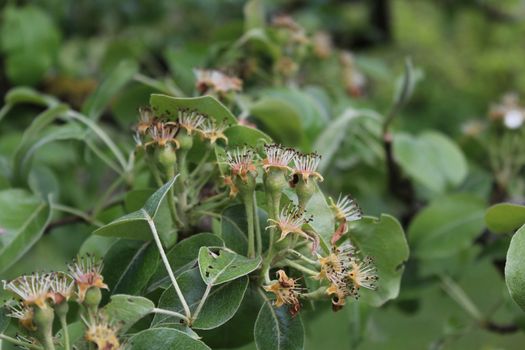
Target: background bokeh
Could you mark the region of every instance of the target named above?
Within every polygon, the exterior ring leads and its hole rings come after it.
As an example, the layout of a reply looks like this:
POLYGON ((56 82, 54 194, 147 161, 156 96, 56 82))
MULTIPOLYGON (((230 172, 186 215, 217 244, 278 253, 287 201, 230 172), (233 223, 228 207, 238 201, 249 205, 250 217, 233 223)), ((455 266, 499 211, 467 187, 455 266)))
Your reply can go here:
MULTIPOLYGON (((387 113, 408 56, 413 64, 417 83, 409 102, 398 114, 393 124, 396 130, 416 134, 429 129, 443 133, 458 144, 468 159, 469 172, 462 184, 435 194, 416 185, 419 207, 443 195, 459 192, 476 195, 488 205, 491 201, 491 173, 484 162, 485 154, 482 147, 466 139, 465 124, 473 120, 486 120, 491 106, 508 92, 525 95, 525 3, 521 0, 424 0, 278 1, 264 1, 266 18, 281 14, 291 15, 310 35, 322 31, 330 36, 334 47, 352 52, 354 71, 364 76, 360 93, 349 94, 334 68, 339 62, 338 57, 319 63, 316 57, 305 57, 303 69, 293 83, 328 105, 313 113, 307 104, 303 114, 311 113, 315 126, 298 135, 296 129, 278 129, 255 118, 254 122, 270 134, 298 140, 295 145, 310 150, 324 127, 349 106, 387 113)), ((189 95, 194 92, 194 68, 216 68, 238 73, 251 64, 254 55, 260 68, 272 59, 256 46, 249 54, 230 49, 245 33, 244 1, 97 0, 93 1, 36 0, 32 1, 0 1, 0 95, 4 96, 11 87, 25 85, 57 97, 78 108, 102 81, 123 64, 138 67, 134 80, 114 96, 101 120, 115 130, 117 140, 126 145, 132 145, 131 127, 136 121, 138 107, 147 103, 150 93, 158 90, 151 80, 189 95)), ((501 334, 481 329, 443 290, 432 278, 432 271, 451 273, 480 309, 499 322, 525 324, 525 318, 510 299, 499 268, 493 261, 504 257, 510 237, 492 240, 487 250, 474 243, 452 257, 437 259, 422 265, 408 263, 398 299, 378 309, 369 309, 355 302, 338 313, 323 312, 306 318, 307 350, 328 349, 521 349, 525 346, 524 333, 501 334)), ((352 192, 367 214, 389 213, 398 216, 408 230, 410 209, 398 198, 386 195, 384 159, 373 140, 362 149, 351 143, 353 135, 351 129, 327 171, 326 189, 332 193, 352 192), (352 150, 360 154, 356 160, 352 150)), ((52 188, 60 187, 59 199, 87 211, 100 193, 100 184, 110 182, 103 165, 88 162, 77 165, 78 150, 52 143, 38 152, 39 176, 52 188)), ((20 262, 0 276, 9 278, 34 269, 60 267, 77 252, 92 229, 79 223, 51 230, 20 262)), ((0 126, 0 166, 7 162, 36 110, 29 108, 16 108, 0 126)), ((244 90, 258 97, 273 96, 287 89, 286 85, 268 83, 268 75, 256 73, 245 77, 244 90)), ((516 184, 506 196, 523 201, 523 188, 516 184)), ((109 211, 102 214, 110 218, 116 214, 109 211)), ((378 129, 373 125, 369 128, 372 135, 378 129)), ((0 176, 0 188, 6 187, 0 176)), ((242 349, 253 349, 252 343, 242 349)))

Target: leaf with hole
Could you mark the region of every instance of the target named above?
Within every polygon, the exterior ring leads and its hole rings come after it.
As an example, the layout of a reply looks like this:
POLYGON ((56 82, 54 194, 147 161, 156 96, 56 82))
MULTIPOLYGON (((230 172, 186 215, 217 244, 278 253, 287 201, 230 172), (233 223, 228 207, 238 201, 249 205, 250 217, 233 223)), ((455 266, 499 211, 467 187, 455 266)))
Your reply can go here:
POLYGON ((250 259, 222 247, 200 247, 198 260, 200 273, 203 280, 206 284, 217 285, 227 282, 248 274, 258 268, 262 260, 261 257, 250 259))
MULTIPOLYGON (((200 233, 191 236, 178 243, 166 253, 169 262, 175 276, 177 276, 186 271, 196 266, 198 259, 199 249, 204 246, 220 246, 224 244, 221 238, 216 235, 209 233, 200 233)), ((159 287, 168 288, 171 284, 164 265, 159 265, 156 272, 151 279, 151 283, 147 291, 151 291, 159 287)))

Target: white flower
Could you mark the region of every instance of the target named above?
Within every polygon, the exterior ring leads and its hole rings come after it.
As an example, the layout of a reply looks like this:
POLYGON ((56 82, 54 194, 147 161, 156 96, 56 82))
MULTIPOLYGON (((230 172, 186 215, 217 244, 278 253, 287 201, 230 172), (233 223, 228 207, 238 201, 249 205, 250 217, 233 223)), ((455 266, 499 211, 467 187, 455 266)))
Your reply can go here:
POLYGON ((307 182, 310 177, 316 178, 320 181, 323 181, 323 177, 316 171, 321 159, 320 155, 314 152, 314 153, 305 154, 303 153, 296 153, 293 159, 294 163, 294 174, 302 177, 303 181, 307 182))
POLYGON ((289 164, 295 156, 296 152, 294 149, 281 146, 277 144, 273 144, 271 145, 265 145, 266 158, 263 161, 263 167, 265 171, 272 167, 281 169, 290 170, 289 164))
POLYGON ((517 129, 521 127, 525 121, 525 114, 523 111, 516 109, 510 109, 505 113, 504 118, 504 124, 507 128, 512 129, 517 129))
POLYGON ((20 297, 25 305, 36 305, 41 308, 47 307, 45 303, 50 286, 50 275, 35 273, 33 274, 19 277, 9 282, 4 280, 3 282, 4 289, 9 291, 20 297))

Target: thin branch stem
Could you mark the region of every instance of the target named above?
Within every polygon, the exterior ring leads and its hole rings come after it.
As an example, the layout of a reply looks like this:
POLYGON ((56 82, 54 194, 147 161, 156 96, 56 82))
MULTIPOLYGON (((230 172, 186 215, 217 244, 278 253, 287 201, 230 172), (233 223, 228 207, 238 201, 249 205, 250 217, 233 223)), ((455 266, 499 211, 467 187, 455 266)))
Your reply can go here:
POLYGON ((184 309, 187 320, 191 319, 191 312, 187 303, 183 295, 177 282, 174 274, 168 259, 164 250, 159 236, 152 218, 149 215, 143 208, 142 211, 145 216, 158 249, 173 286, 182 305, 184 309))
POLYGON ((243 196, 243 200, 245 208, 245 212, 247 221, 248 237, 248 250, 247 254, 249 258, 255 257, 255 232, 254 227, 253 196, 251 193, 247 193, 243 196))
POLYGON ((67 323, 66 316, 64 315, 60 317, 59 318, 59 319, 62 329, 64 336, 64 350, 69 350, 71 349, 70 342, 70 338, 69 331, 67 323))
POLYGON ((262 236, 260 227, 260 223, 257 204, 256 195, 255 191, 253 191, 253 200, 252 198, 253 206, 253 213, 255 221, 254 226, 255 224, 255 230, 257 245, 257 255, 260 256, 262 255, 262 236))
POLYGON ((299 252, 293 249, 287 249, 286 252, 289 253, 293 254, 295 257, 300 259, 310 264, 315 266, 319 266, 319 262, 314 260, 310 259, 299 252))
POLYGON ((80 122, 88 127, 104 142, 114 155, 118 161, 124 172, 126 168, 127 163, 123 154, 120 150, 112 140, 106 133, 103 129, 102 129, 95 123, 91 120, 85 116, 73 110, 70 110, 67 112, 67 116, 80 122))
POLYGON ((150 312, 154 313, 166 315, 183 319, 183 320, 188 321, 187 317, 184 315, 180 313, 170 310, 163 309, 159 308, 155 308, 150 312))
POLYGON ((98 227, 102 227, 104 224, 101 222, 91 217, 87 214, 75 208, 60 204, 53 203, 52 208, 56 210, 71 214, 80 218, 86 222, 93 225, 98 227))
POLYGON ((317 271, 315 271, 301 265, 293 261, 287 259, 283 259, 283 264, 291 267, 297 270, 307 274, 311 276, 316 276, 320 273, 317 271))
POLYGON ((0 333, 0 340, 4 340, 13 344, 21 347, 30 349, 35 350, 43 350, 43 347, 25 342, 19 340, 0 333))
POLYGON ((204 293, 194 313, 192 321, 195 321, 198 317, 208 297, 212 287, 212 283, 208 283, 204 293))

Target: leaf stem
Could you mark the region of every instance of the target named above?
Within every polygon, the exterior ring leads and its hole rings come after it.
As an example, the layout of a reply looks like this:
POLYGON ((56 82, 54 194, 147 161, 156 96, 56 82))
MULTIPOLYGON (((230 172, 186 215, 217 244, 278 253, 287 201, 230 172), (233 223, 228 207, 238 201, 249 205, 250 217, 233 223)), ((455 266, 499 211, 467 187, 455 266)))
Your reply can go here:
POLYGON ((314 276, 316 276, 320 273, 317 271, 315 271, 306 267, 303 266, 293 261, 287 259, 283 259, 283 264, 289 266, 309 275, 314 276))
POLYGON ((294 268, 295 269, 305 273, 311 276, 317 276, 319 273, 319 271, 315 271, 293 261, 292 260, 284 259, 282 263, 284 265, 286 265, 294 268))
POLYGON ((177 282, 174 274, 168 259, 165 253, 153 220, 143 208, 142 211, 145 216, 158 249, 162 260, 164 264, 170 278, 173 286, 182 305, 184 309, 186 317, 189 321, 191 318, 191 312, 187 303, 183 295, 177 282))
POLYGON ((52 208, 56 210, 71 214, 80 218, 86 222, 93 225, 98 227, 102 227, 104 224, 101 222, 91 217, 87 214, 75 208, 60 204, 53 203, 52 208))
POLYGON ((154 313, 166 315, 174 317, 180 318, 188 322, 188 321, 187 317, 180 313, 170 310, 163 309, 159 308, 152 308, 154 309, 150 312, 154 313))
POLYGON ((4 340, 13 344, 19 346, 23 348, 26 348, 34 350, 43 350, 43 347, 25 342, 19 340, 8 336, 4 334, 0 333, 0 340, 4 340))
POLYGON ((293 249, 287 249, 286 252, 289 253, 294 254, 296 258, 298 258, 310 264, 315 266, 319 266, 319 262, 314 260, 310 259, 299 252, 293 249))
POLYGON ((254 206, 253 201, 253 193, 246 193, 243 197, 243 201, 244 203, 247 222, 248 236, 248 250, 247 254, 249 258, 255 257, 255 242, 254 219, 254 215, 253 210, 254 206))
POLYGON ((473 302, 468 296, 462 288, 449 277, 445 275, 440 275, 441 282, 441 286, 444 291, 460 306, 474 319, 479 322, 484 322, 484 317, 481 312, 473 302))
POLYGON ((192 322, 196 320, 198 317, 208 297, 212 287, 212 284, 210 283, 208 284, 207 285, 205 291, 194 313, 192 320, 192 322))
POLYGON ((62 329, 64 336, 64 350, 69 350, 71 349, 70 342, 70 337, 67 322, 66 317, 65 315, 61 315, 59 318, 59 319, 62 329))
POLYGON ((262 236, 260 226, 260 222, 258 213, 258 209, 255 190, 254 192, 253 190, 252 200, 253 204, 253 213, 255 221, 254 226, 255 226, 255 230, 257 245, 257 255, 260 256, 262 255, 262 236))
POLYGON ((104 142, 114 155, 118 161, 124 172, 126 169, 127 163, 122 153, 116 145, 103 129, 102 129, 95 123, 84 115, 73 110, 69 110, 67 113, 67 116, 80 122, 88 127, 104 142))

